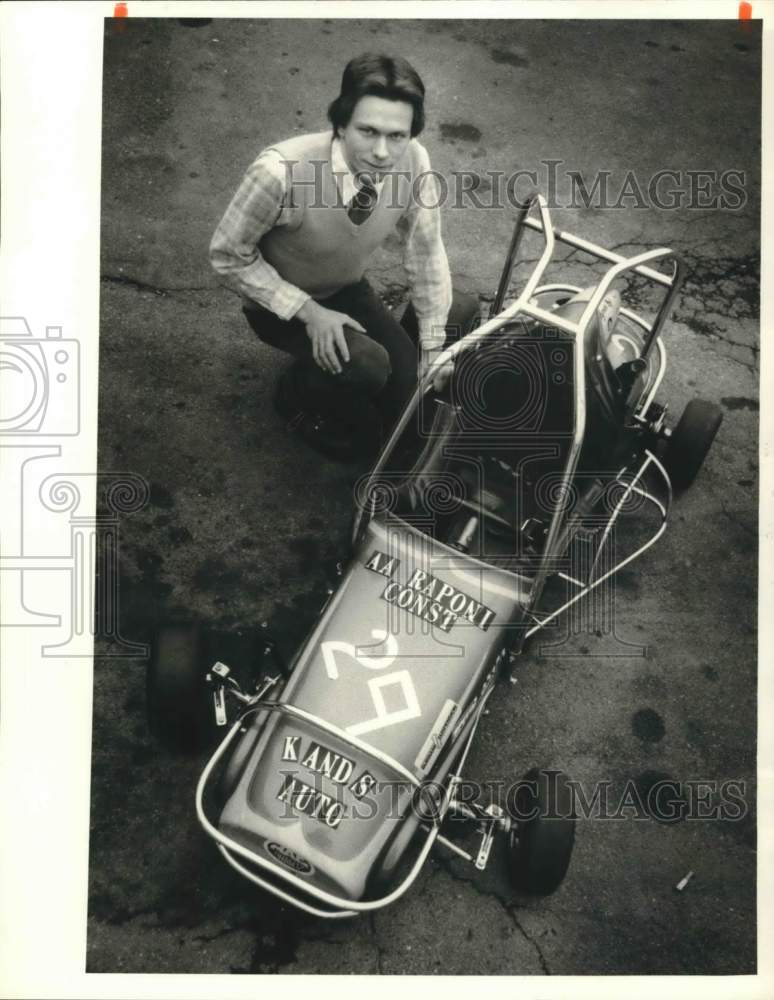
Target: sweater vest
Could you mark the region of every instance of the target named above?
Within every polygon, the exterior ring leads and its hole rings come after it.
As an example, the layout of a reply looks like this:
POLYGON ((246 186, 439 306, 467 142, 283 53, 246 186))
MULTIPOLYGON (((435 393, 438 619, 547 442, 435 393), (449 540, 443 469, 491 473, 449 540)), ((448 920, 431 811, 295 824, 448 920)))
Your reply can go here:
POLYGON ((295 137, 270 147, 280 153, 286 164, 286 202, 290 210, 288 224, 271 229, 260 241, 259 248, 264 259, 274 267, 283 279, 295 285, 316 299, 324 299, 346 286, 357 283, 362 277, 369 257, 384 241, 410 206, 414 181, 420 171, 420 145, 412 139, 400 160, 385 178, 378 202, 368 218, 357 226, 350 219, 331 166, 331 132, 325 132, 295 137))

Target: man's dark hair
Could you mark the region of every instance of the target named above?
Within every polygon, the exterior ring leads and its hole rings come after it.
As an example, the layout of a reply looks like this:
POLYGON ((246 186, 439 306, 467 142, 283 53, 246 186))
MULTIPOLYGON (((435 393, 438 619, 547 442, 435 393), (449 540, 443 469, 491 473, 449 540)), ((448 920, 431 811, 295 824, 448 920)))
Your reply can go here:
POLYGON ((348 125, 357 102, 364 96, 375 96, 390 100, 408 102, 413 108, 411 136, 419 135, 424 127, 424 105, 425 87, 419 75, 409 62, 401 57, 372 53, 364 53, 350 60, 343 72, 340 95, 329 105, 328 116, 335 133, 348 125))

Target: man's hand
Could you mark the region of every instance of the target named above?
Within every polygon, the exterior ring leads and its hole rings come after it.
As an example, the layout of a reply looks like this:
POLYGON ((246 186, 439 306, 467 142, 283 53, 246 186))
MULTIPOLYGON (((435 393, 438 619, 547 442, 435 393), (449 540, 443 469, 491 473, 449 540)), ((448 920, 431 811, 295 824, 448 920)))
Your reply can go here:
MULTIPOLYGON (((421 381, 426 371, 432 366, 443 351, 442 347, 437 349, 422 349, 419 362, 418 371, 418 381, 421 381)), ((454 367, 453 361, 449 360, 442 367, 437 370, 433 380, 433 386, 436 392, 441 391, 451 375, 454 367)))
POLYGON ((305 324, 307 333, 312 344, 313 357, 317 365, 327 372, 337 374, 342 371, 341 361, 348 362, 350 358, 344 333, 344 327, 350 327, 362 333, 367 332, 360 324, 346 314, 323 307, 310 298, 304 304, 295 315, 305 324))

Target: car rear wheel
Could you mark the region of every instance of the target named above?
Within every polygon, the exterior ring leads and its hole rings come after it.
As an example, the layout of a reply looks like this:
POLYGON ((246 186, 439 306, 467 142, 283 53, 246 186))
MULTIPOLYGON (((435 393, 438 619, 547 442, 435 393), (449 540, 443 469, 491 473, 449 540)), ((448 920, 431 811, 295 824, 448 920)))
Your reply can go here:
POLYGON ((212 700, 205 678, 208 668, 204 639, 201 631, 196 625, 176 624, 161 627, 156 635, 146 676, 146 697, 149 728, 154 736, 171 749, 191 753, 205 748, 213 731, 212 700))
POLYGON ((689 402, 668 440, 665 456, 665 463, 674 487, 679 490, 685 489, 693 483, 703 463, 724 417, 718 405, 699 399, 694 399, 689 402))
POLYGON ((575 828, 574 799, 568 776, 563 771, 531 769, 517 786, 513 814, 513 825, 508 835, 507 864, 510 879, 515 888, 536 895, 552 894, 562 882, 568 869, 574 844, 575 828))

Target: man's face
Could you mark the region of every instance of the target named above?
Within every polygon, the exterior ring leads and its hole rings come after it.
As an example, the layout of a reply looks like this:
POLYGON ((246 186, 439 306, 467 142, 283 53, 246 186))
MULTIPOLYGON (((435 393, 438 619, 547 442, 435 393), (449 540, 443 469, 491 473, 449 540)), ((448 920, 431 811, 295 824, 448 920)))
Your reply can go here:
POLYGON ((346 127, 338 129, 338 135, 342 142, 344 155, 350 169, 354 174, 365 173, 377 180, 380 174, 389 172, 400 159, 410 140, 413 117, 413 108, 408 102, 387 100, 376 96, 369 95, 361 98, 355 106, 349 123, 346 127))

